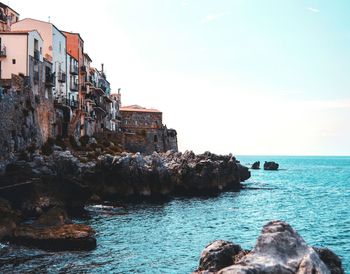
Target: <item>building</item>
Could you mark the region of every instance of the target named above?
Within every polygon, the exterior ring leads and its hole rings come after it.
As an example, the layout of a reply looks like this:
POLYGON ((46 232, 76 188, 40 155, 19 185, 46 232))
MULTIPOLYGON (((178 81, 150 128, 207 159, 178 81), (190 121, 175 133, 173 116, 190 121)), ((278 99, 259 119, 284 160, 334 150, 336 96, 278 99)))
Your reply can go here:
POLYGON ((11 25, 19 20, 19 14, 11 8, 1 2, 0 3, 0 31, 8 31, 11 29, 11 25))
POLYGON ((121 128, 125 135, 125 148, 130 151, 148 154, 152 153, 154 151, 161 152, 165 152, 168 150, 178 151, 177 142, 177 135, 175 130, 171 129, 166 129, 168 128, 162 124, 162 112, 156 109, 149 109, 136 105, 132 105, 130 106, 126 106, 119 109, 121 117, 121 128))
POLYGON ((11 30, 14 31, 33 29, 37 30, 40 34, 44 42, 42 51, 43 57, 47 60, 52 63, 52 69, 55 75, 55 85, 53 88, 53 94, 55 99, 60 103, 64 103, 67 98, 67 90, 66 86, 67 70, 66 72, 67 67, 66 62, 67 62, 66 51, 66 37, 56 26, 51 23, 29 18, 26 18, 15 23, 11 25, 11 30))
POLYGON ((67 103, 72 109, 73 110, 78 108, 79 106, 79 100, 78 96, 79 86, 79 81, 78 77, 79 73, 79 69, 78 60, 68 53, 67 54, 67 70, 66 68, 67 74, 67 103))
POLYGON ((38 31, 34 30, 30 31, 4 31, 0 32, 0 36, 1 48, 7 49, 0 54, 0 79, 11 79, 13 74, 29 77, 31 83, 34 88, 34 92, 37 93, 40 80, 44 79, 43 74, 43 62, 44 62, 42 54, 43 40, 38 31))

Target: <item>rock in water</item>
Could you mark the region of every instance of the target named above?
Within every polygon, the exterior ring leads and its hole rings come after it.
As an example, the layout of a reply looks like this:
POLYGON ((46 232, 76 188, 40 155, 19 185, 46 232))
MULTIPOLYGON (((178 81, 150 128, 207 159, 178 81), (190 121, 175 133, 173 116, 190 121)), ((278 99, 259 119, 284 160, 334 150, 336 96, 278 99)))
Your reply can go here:
POLYGON ((255 161, 257 162, 254 162, 251 168, 252 169, 260 169, 260 161, 255 161))
POLYGON ((198 271, 206 270, 213 272, 218 271, 223 268, 232 265, 234 262, 234 257, 239 254, 242 250, 240 246, 235 244, 231 242, 221 240, 217 240, 209 244, 203 251, 201 255, 200 260, 198 271))
POLYGON ((224 241, 218 241, 211 252, 208 249, 212 244, 205 248, 201 256, 200 265, 197 273, 207 274, 211 273, 228 274, 248 274, 252 273, 275 274, 344 274, 339 257, 329 250, 309 247, 306 243, 290 225, 282 221, 272 221, 265 225, 257 242, 253 250, 242 255, 242 251, 238 254, 233 253, 228 254, 224 252, 225 248, 224 241), (222 266, 227 264, 229 260, 226 256, 231 257, 232 265, 219 269, 222 266), (210 263, 208 263, 209 253, 215 255, 210 263), (226 255, 219 256, 221 253, 226 255))
POLYGON ((96 248, 96 240, 94 236, 95 232, 91 227, 81 224, 66 224, 61 226, 39 227, 27 225, 18 226, 11 237, 7 237, 6 239, 13 243, 28 246, 35 247, 46 250, 53 251, 80 250, 91 250, 96 248))
POLYGON ((318 254, 320 258, 326 265, 332 274, 345 274, 345 272, 343 268, 342 269, 342 264, 340 258, 333 252, 327 248, 325 248, 313 247, 313 248, 318 254))
POLYGON ((275 162, 272 161, 270 162, 265 161, 264 166, 264 170, 278 170, 279 166, 279 164, 275 162))

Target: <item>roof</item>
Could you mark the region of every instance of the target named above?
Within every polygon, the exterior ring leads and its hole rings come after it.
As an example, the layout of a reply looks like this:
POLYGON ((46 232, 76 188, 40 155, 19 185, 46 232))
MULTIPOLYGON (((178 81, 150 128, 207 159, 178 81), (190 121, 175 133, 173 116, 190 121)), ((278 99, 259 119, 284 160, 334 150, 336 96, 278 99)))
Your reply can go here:
POLYGON ((59 31, 62 35, 66 37, 63 32, 52 23, 50 22, 46 22, 41 20, 30 18, 25 18, 23 19, 22 19, 15 23, 13 25, 19 22, 27 20, 31 20, 43 23, 49 24, 51 25, 59 31))
POLYGON ((83 43, 84 41, 80 35, 80 33, 70 32, 66 31, 62 31, 63 33, 73 35, 78 35, 81 41, 82 39, 83 43))
POLYGON ((92 61, 92 60, 87 53, 84 53, 84 55, 91 63, 92 61))
POLYGON ((40 32, 35 29, 31 30, 21 30, 5 31, 0 31, 0 34, 3 34, 16 35, 16 34, 21 35, 21 34, 28 35, 30 31, 31 32, 35 32, 33 31, 37 32, 41 39, 43 40, 42 36, 41 36, 40 32))
POLYGON ((20 14, 12 8, 8 6, 7 5, 2 3, 1 1, 0 3, 0 7, 5 9, 8 8, 15 12, 18 16, 20 14))
POLYGON ((162 113, 162 112, 156 109, 150 108, 145 108, 138 105, 132 105, 128 106, 124 106, 119 109, 119 111, 123 111, 136 112, 140 112, 157 113, 162 113))

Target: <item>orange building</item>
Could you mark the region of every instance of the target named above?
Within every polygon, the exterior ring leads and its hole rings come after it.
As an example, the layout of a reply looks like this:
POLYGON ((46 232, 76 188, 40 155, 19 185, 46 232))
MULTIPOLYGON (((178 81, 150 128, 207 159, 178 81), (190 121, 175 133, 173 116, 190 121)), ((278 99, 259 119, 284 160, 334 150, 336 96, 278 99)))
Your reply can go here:
POLYGON ((67 43, 66 48, 67 53, 69 54, 77 60, 78 60, 78 72, 79 70, 78 79, 78 92, 79 108, 75 114, 76 114, 71 127, 72 131, 78 130, 80 132, 70 132, 79 136, 85 136, 85 113, 84 111, 85 91, 83 88, 85 80, 86 68, 84 64, 84 42, 79 33, 75 33, 63 31, 66 38, 67 43))

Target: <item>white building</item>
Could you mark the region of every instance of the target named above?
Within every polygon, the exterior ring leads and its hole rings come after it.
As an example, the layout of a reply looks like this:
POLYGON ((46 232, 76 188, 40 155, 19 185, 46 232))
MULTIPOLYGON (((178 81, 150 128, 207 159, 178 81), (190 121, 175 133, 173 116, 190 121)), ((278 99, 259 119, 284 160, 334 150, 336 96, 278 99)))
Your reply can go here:
POLYGON ((67 89, 66 85, 67 79, 67 70, 66 43, 66 36, 56 27, 51 23, 38 20, 34 19, 26 18, 15 23, 11 25, 11 30, 15 31, 21 30, 36 29, 41 35, 44 41, 43 48, 43 55, 46 59, 52 63, 52 69, 55 74, 56 78, 55 86, 53 90, 54 97, 59 101, 64 101, 67 97, 67 89))
POLYGON ((68 53, 67 54, 67 70, 66 68, 67 74, 67 100, 68 98, 67 104, 71 106, 73 108, 77 108, 79 100, 78 95, 79 86, 78 79, 79 70, 78 61, 73 56, 68 53))

